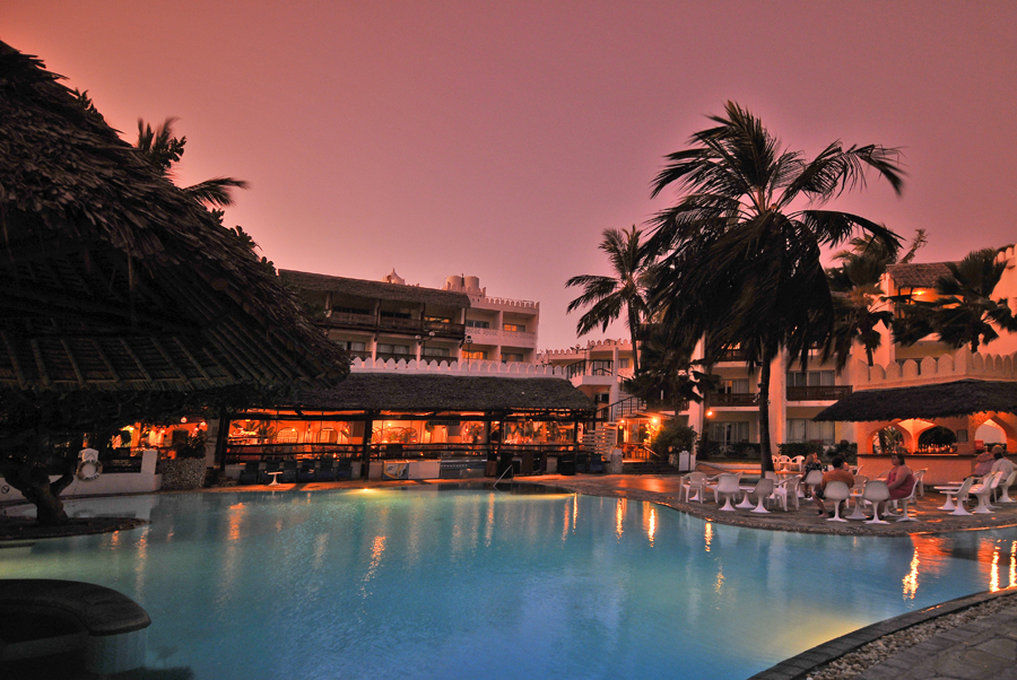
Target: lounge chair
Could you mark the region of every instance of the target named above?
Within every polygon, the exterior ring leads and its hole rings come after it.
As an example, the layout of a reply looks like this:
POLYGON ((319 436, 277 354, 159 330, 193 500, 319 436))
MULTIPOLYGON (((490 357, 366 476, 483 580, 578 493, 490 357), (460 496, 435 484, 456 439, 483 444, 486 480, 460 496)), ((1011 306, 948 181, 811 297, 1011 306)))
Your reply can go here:
POLYGON ((834 502, 834 516, 827 519, 827 521, 840 522, 846 522, 847 520, 840 517, 839 512, 841 503, 847 501, 851 493, 850 489, 846 483, 841 481, 831 481, 826 486, 824 492, 824 500, 829 500, 834 502))

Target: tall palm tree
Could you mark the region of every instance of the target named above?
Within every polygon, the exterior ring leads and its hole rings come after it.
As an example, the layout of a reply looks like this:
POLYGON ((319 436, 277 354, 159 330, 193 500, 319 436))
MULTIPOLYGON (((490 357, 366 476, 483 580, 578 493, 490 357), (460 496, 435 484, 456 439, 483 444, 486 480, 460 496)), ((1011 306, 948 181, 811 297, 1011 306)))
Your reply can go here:
MULTIPOLYGON (((162 174, 168 177, 172 176, 172 168, 182 157, 186 143, 186 137, 175 138, 172 128, 177 118, 171 117, 155 128, 141 119, 138 120, 138 140, 135 146, 142 154, 145 159, 162 174)), ((217 177, 186 187, 181 187, 184 192, 209 207, 227 207, 233 204, 232 189, 236 188, 243 189, 247 188, 247 182, 230 177, 217 177)))
POLYGON ((834 257, 840 261, 840 265, 827 271, 834 307, 834 327, 824 347, 823 360, 835 357, 837 370, 841 370, 846 364, 856 341, 865 349, 868 366, 874 365, 873 353, 880 346, 882 338, 877 326, 892 327, 893 314, 889 310, 875 308, 885 295, 880 285, 880 279, 890 264, 910 262, 918 251, 927 241, 924 229, 918 229, 907 251, 900 257, 898 247, 874 236, 856 237, 850 240, 851 249, 840 252, 834 257))
POLYGON ((607 254, 613 270, 613 276, 593 275, 580 275, 570 278, 566 283, 567 287, 581 286, 584 292, 568 304, 567 311, 571 312, 582 307, 590 308, 579 318, 577 325, 577 335, 582 336, 599 327, 605 332, 610 323, 618 319, 624 311, 632 345, 634 372, 639 370, 637 343, 640 324, 645 320, 647 312, 645 284, 650 258, 641 243, 642 232, 633 225, 629 230, 605 229, 599 248, 607 254))
POLYGON ((935 333, 941 341, 955 348, 967 345, 972 353, 977 352, 980 344, 988 343, 999 337, 996 327, 1017 331, 1017 322, 1005 298, 991 298, 1006 265, 997 259, 998 251, 990 248, 971 252, 958 263, 946 263, 951 274, 939 278, 936 284, 937 298, 930 302, 911 301, 903 307, 904 314, 895 330, 895 337, 904 344, 911 344, 931 333, 935 333))
POLYGON ((679 190, 677 204, 658 213, 647 250, 660 255, 662 272, 651 299, 662 308, 662 320, 677 325, 700 324, 706 331, 706 359, 717 359, 723 349, 740 347, 746 354, 750 366, 759 366, 759 406, 762 469, 772 470, 768 396, 772 361, 782 349, 805 366, 810 349, 825 340, 833 329, 833 304, 825 271, 820 262, 821 248, 836 246, 858 231, 871 233, 888 244, 899 243, 896 233, 856 214, 821 208, 827 201, 865 182, 866 170, 873 170, 899 192, 904 181, 896 150, 875 145, 845 147, 836 140, 810 160, 800 151, 785 150, 757 117, 730 101, 723 116, 710 117, 716 125, 691 136, 690 148, 668 155, 666 165, 653 181, 653 197, 672 185, 679 190))

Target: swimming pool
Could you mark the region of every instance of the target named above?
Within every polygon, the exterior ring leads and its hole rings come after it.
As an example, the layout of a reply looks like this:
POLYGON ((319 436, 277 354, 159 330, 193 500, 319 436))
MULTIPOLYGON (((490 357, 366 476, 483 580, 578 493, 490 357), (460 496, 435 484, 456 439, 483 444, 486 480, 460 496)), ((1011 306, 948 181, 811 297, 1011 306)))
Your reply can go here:
POLYGON ((873 538, 793 534, 717 525, 650 503, 566 494, 527 494, 430 488, 282 493, 170 494, 69 503, 74 514, 111 514, 131 503, 152 524, 113 534, 41 541, 30 547, 0 549, 1 576, 69 578, 112 586, 139 601, 154 619, 148 635, 148 667, 189 667, 197 680, 273 678, 628 678, 743 678, 814 645, 874 621, 962 595, 1017 583, 1016 532, 966 532, 945 537, 873 538))

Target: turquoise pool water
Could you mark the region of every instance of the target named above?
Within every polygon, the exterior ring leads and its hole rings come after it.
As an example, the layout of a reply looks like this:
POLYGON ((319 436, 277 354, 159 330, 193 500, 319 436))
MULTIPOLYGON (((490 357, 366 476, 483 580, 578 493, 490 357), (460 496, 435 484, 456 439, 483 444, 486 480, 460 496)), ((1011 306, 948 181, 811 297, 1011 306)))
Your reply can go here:
POLYGON ((785 534, 711 524, 650 503, 572 495, 426 489, 260 494, 179 494, 73 502, 75 514, 111 514, 126 503, 152 520, 149 526, 113 534, 41 541, 30 547, 0 549, 1 576, 68 578, 108 585, 136 598, 152 615, 148 646, 149 668, 190 668, 197 680, 284 678, 744 678, 806 648, 871 622, 958 596, 1017 582, 1016 532, 970 532, 944 537, 882 539, 785 534))

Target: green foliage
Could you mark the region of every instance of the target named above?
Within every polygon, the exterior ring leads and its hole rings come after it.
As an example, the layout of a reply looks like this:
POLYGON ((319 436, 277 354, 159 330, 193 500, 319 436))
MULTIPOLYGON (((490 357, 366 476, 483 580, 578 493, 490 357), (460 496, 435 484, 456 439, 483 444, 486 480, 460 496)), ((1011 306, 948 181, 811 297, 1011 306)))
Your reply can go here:
POLYGON ((688 426, 669 421, 663 425, 649 446, 658 456, 666 458, 669 453, 677 453, 684 450, 692 451, 696 443, 698 435, 694 429, 688 426))
POLYGON ((787 442, 779 444, 779 454, 794 457, 799 455, 806 456, 811 453, 815 453, 818 455, 822 455, 824 451, 824 447, 821 442, 787 442))
POLYGON ((199 429, 189 436, 185 444, 177 449, 177 456, 181 458, 205 458, 206 431, 199 429))

